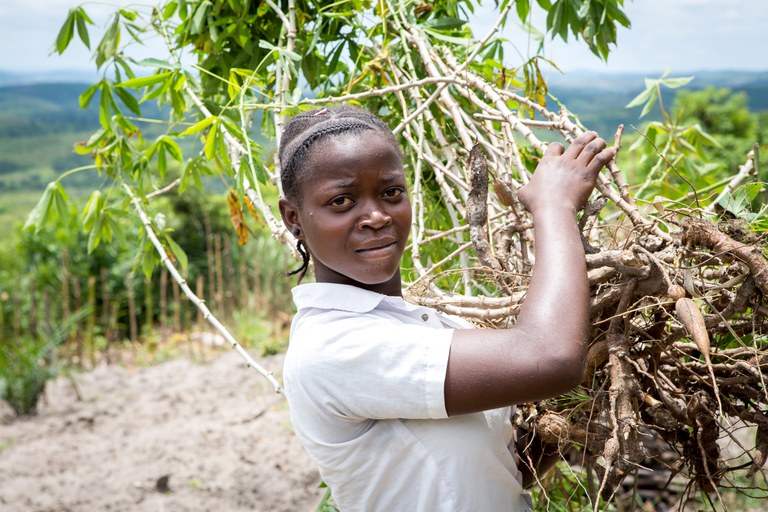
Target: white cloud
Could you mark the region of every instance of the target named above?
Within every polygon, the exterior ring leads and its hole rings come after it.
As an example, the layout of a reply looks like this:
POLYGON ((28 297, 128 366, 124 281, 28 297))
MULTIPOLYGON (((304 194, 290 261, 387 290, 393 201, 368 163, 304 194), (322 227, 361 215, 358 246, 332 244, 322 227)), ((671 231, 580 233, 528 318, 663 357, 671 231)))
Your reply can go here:
POLYGON ((661 72, 667 67, 675 72, 722 69, 742 69, 763 70, 768 69, 767 59, 754 59, 754 55, 763 55, 768 49, 768 44, 763 36, 768 15, 768 3, 763 0, 636 0, 625 2, 625 11, 632 23, 631 30, 619 29, 617 46, 609 58, 608 65, 604 64, 581 45, 553 44, 551 56, 564 70, 586 69, 612 71, 661 72))
POLYGON ((76 36, 70 46, 63 55, 52 55, 57 35, 71 8, 81 4, 95 25, 89 27, 92 48, 97 42, 97 36, 101 34, 110 17, 118 8, 129 6, 138 10, 147 10, 151 4, 125 0, 112 0, 108 3, 85 3, 74 0, 0 0, 0 22, 4 28, 0 36, 0 70, 21 71, 39 71, 62 69, 94 70, 95 66, 91 60, 91 52, 80 43, 76 36))

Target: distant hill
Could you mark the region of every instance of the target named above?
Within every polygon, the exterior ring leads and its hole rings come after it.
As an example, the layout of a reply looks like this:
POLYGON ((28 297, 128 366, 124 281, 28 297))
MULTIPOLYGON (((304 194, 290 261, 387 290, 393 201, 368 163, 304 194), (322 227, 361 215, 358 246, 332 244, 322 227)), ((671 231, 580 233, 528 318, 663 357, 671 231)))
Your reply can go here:
MULTIPOLYGON (((590 89, 599 91, 612 90, 619 88, 626 88, 638 91, 644 88, 644 79, 649 78, 659 78, 661 73, 654 74, 634 73, 610 73, 579 71, 562 74, 554 74, 547 78, 551 86, 561 86, 576 89, 590 89)), ((695 88, 702 88, 710 85, 740 89, 745 86, 757 83, 768 84, 768 71, 757 72, 753 71, 727 71, 697 71, 674 73, 668 75, 675 77, 694 76, 693 80, 688 87, 695 88)))
MULTIPOLYGON (((88 109, 80 110, 78 97, 96 78, 84 72, 61 72, 29 74, 0 72, 0 227, 9 223, 9 219, 18 218, 19 212, 29 211, 48 181, 71 168, 90 164, 91 158, 73 153, 72 146, 76 141, 87 139, 98 127, 98 96, 94 97, 88 109)), ((549 77, 550 92, 577 115, 586 127, 596 130, 604 137, 611 137, 619 124, 625 124, 627 134, 632 132, 631 125, 639 126, 653 117, 638 119, 640 109, 625 109, 625 105, 644 88, 644 74, 576 73, 549 77)), ((723 71, 717 72, 691 73, 695 78, 688 88, 701 88, 711 85, 743 91, 749 96, 750 108, 754 111, 768 110, 768 72, 723 71)), ((87 172, 67 178, 67 188, 85 191, 92 189, 92 180, 100 178, 94 173, 87 172)), ((145 117, 157 117, 156 106, 147 104, 143 108, 145 117)), ((148 136, 157 128, 147 125, 141 127, 148 136)), ((671 106, 672 94, 664 100, 671 106)), ((557 106, 553 101, 549 106, 557 111, 557 106)))
MULTIPOLYGON (((653 115, 639 120, 640 108, 626 109, 626 105, 645 88, 645 78, 658 78, 662 74, 650 75, 633 73, 613 74, 590 72, 573 72, 563 75, 553 75, 548 78, 550 93, 554 96, 572 112, 576 114, 586 127, 597 130, 602 136, 610 136, 616 129, 619 124, 624 124, 628 131, 631 125, 637 126, 643 122, 654 119, 653 115)), ((685 87, 689 90, 703 89, 710 86, 731 88, 734 92, 745 92, 749 99, 749 107, 753 112, 768 111, 768 72, 728 71, 677 73, 670 75, 676 77, 691 76, 695 78, 685 87)), ((665 105, 671 106, 676 91, 667 91, 664 94, 665 105)), ((553 101, 549 106, 556 110, 557 106, 553 101)))
POLYGON ((31 72, 13 72, 0 70, 0 87, 20 85, 25 85, 47 83, 77 83, 81 84, 97 81, 99 76, 93 71, 73 70, 62 70, 31 72))
POLYGON ((81 83, 38 83, 40 84, 18 85, 0 87, 0 138, 13 138, 93 129, 98 121, 98 98, 86 109, 79 109, 79 96, 89 85, 81 83))

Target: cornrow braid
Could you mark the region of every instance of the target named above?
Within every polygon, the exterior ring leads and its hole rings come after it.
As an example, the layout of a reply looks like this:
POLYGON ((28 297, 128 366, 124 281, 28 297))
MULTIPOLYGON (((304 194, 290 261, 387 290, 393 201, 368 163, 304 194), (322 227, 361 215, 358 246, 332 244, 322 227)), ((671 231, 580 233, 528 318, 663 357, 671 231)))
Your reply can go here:
POLYGON ((297 171, 301 171, 301 164, 308 160, 310 147, 317 141, 335 135, 345 133, 355 133, 364 131, 370 129, 368 125, 355 121, 345 121, 340 123, 322 127, 316 130, 312 130, 308 135, 300 140, 301 144, 292 151, 286 155, 288 157, 286 163, 281 165, 281 177, 285 194, 290 197, 298 198, 298 186, 302 173, 297 171))
POLYGON ((311 147, 317 142, 330 137, 347 133, 358 133, 369 130, 377 131, 389 138, 399 154, 399 148, 391 131, 378 117, 366 111, 350 106, 339 106, 312 111, 296 115, 287 124, 282 135, 279 152, 279 157, 281 168, 281 181, 284 193, 286 197, 296 201, 300 199, 299 190, 300 182, 308 170, 307 165, 309 161, 311 147))

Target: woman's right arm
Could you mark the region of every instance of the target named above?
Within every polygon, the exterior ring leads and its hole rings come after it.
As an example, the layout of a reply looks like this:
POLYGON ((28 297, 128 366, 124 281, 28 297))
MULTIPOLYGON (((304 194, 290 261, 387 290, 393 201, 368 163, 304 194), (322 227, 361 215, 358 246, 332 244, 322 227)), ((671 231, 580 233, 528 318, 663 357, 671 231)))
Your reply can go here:
POLYGON ((561 144, 553 143, 543 157, 530 182, 519 191, 519 199, 533 214, 536 258, 527 295, 514 327, 507 329, 472 329, 455 331, 452 339, 445 384, 445 402, 448 415, 461 414, 547 398, 561 394, 576 386, 582 378, 589 326, 588 309, 589 299, 585 257, 575 214, 586 201, 594 186, 598 173, 615 155, 615 149, 605 147, 605 142, 591 131, 577 138, 565 152, 561 144))

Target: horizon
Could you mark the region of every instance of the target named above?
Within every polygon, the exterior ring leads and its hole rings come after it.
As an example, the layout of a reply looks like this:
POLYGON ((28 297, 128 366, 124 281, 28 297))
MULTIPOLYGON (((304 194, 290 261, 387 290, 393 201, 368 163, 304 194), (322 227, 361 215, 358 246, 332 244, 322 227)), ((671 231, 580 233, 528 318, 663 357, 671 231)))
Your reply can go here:
MULTIPOLYGON (((47 84, 56 83, 78 83, 89 84, 93 81, 104 74, 96 69, 91 70, 72 68, 26 70, 8 69, 0 67, 0 88, 18 85, 47 84)), ((569 71, 557 72, 551 72, 547 78, 548 83, 558 83, 570 77, 609 77, 657 78, 667 71, 662 69, 652 71, 630 70, 590 69, 574 69, 569 71)), ((692 76, 696 78, 706 77, 712 75, 729 74, 757 76, 768 75, 768 69, 720 68, 716 69, 693 69, 676 71, 669 76, 692 76)))

